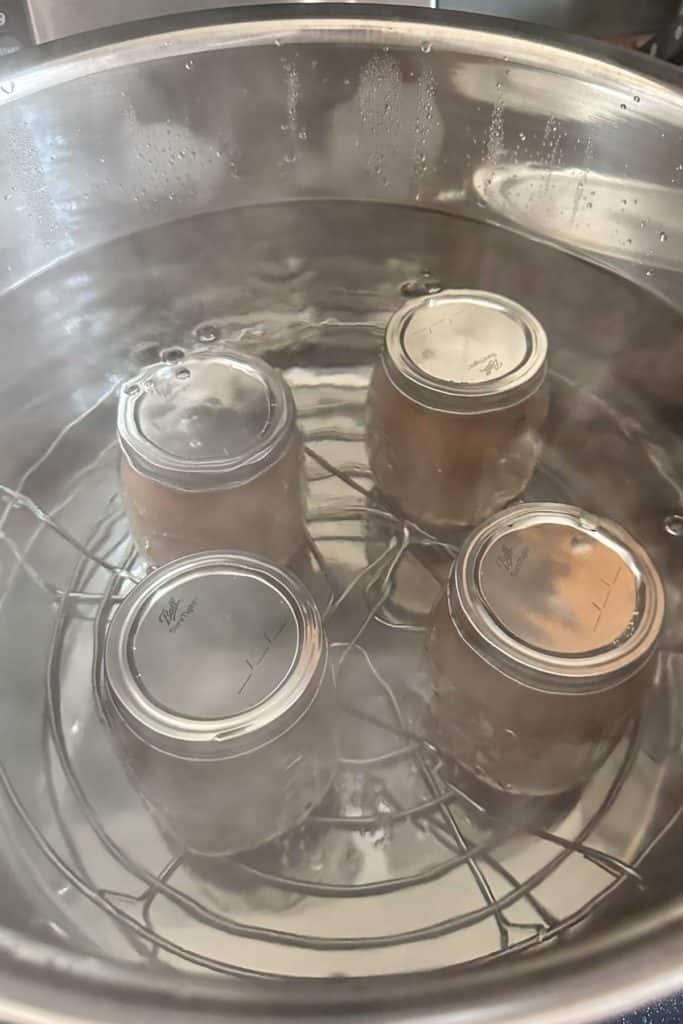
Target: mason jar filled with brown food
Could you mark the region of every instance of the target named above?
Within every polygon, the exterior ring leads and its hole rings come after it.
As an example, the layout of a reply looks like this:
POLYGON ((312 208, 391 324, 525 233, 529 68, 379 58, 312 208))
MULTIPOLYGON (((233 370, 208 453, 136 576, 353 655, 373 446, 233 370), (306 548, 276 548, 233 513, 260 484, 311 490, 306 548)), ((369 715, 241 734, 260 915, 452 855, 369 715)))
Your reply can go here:
POLYGON ((547 795, 568 790, 585 781, 605 760, 632 723, 654 680, 656 647, 664 616, 664 593, 660 577, 646 551, 619 525, 566 505, 530 502, 496 514, 471 535, 453 566, 444 596, 435 608, 427 641, 434 669, 434 708, 440 742, 458 763, 494 787, 524 795, 547 795))
POLYGON ((546 378, 547 340, 541 323, 522 306, 504 297, 480 291, 449 290, 410 301, 395 313, 387 327, 383 350, 370 382, 367 407, 367 443, 370 465, 381 493, 408 518, 435 529, 477 523, 521 493, 533 473, 541 449, 539 432, 547 412, 546 378))
POLYGON ((212 857, 253 848, 299 825, 325 794, 335 774, 337 760, 334 687, 327 643, 316 604, 308 591, 292 574, 260 558, 237 552, 211 552, 185 557, 155 570, 124 599, 111 621, 106 643, 102 703, 118 749, 138 792, 175 848, 212 857))
POLYGON ((118 436, 122 454, 121 488, 133 538, 144 559, 156 566, 185 555, 210 549, 231 548, 257 553, 285 565, 301 550, 304 540, 304 513, 305 495, 302 446, 291 392, 280 372, 258 358, 226 348, 194 351, 178 362, 153 364, 121 389, 118 417, 118 436))

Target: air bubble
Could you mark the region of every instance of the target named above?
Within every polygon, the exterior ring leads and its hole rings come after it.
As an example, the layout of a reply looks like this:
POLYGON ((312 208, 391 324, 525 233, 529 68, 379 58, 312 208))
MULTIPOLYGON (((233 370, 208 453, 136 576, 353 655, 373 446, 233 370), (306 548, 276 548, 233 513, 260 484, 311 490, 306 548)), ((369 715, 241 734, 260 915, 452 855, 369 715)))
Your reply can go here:
POLYGON ((161 358, 164 362, 168 362, 172 363, 181 360, 185 355, 185 349, 178 347, 171 347, 163 350, 161 353, 161 358))
POLYGON ((130 383, 124 386, 124 394, 129 397, 133 397, 137 396, 140 392, 140 386, 136 383, 130 383))
POLYGON ((194 64, 194 60, 190 59, 186 61, 184 66, 186 70, 191 70, 194 64))
POLYGON ((659 235, 659 239, 660 243, 664 243, 668 240, 668 236, 665 231, 661 231, 659 235))
POLYGON ((190 369, 186 367, 181 367, 176 372, 176 378, 179 380, 188 380, 191 375, 190 369))
POLYGON ((627 109, 627 105, 625 103, 621 103, 620 105, 620 109, 625 110, 627 109))
POLYGON ((406 298, 418 298, 437 293, 443 290, 443 286, 441 282, 436 279, 429 279, 425 280, 410 280, 403 283, 400 288, 401 295, 406 298))
POLYGON ((683 536, 683 514, 674 514, 667 517, 664 521, 664 529, 670 536, 677 537, 683 536))
POLYGON ((211 324, 205 324, 196 328, 196 336, 199 341, 205 344, 215 343, 220 338, 220 333, 217 327, 211 324))
POLYGON ((420 46, 421 52, 427 54, 431 53, 432 49, 432 43, 428 41, 423 41, 420 46))
POLYGON ((645 276, 648 278, 652 277, 654 273, 654 269, 650 268, 645 272, 645 276))

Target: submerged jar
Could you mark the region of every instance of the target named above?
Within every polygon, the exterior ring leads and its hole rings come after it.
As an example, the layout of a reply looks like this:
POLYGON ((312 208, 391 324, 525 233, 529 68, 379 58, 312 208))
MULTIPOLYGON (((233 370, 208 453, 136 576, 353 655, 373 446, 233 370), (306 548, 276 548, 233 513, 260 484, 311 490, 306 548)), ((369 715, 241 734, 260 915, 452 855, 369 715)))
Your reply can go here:
POLYGON ((175 847, 183 851, 216 856, 251 849, 299 825, 322 798, 334 777, 336 762, 334 690, 327 644, 316 604, 304 586, 291 574, 259 558, 235 552, 211 552, 182 559, 154 571, 125 598, 112 619, 105 648, 103 706, 121 756, 140 794, 175 847))
POLYGON ((525 308, 503 297, 480 291, 449 290, 409 301, 388 322, 383 350, 370 382, 367 409, 367 443, 370 465, 381 492, 407 517, 426 526, 440 528, 477 523, 521 493, 532 475, 540 452, 539 432, 547 412, 547 397, 543 385, 546 377, 547 339, 541 324, 525 308))
POLYGON ((434 668, 434 709, 440 741, 458 763, 495 787, 525 795, 548 795, 573 788, 588 778, 604 761, 628 729, 653 682, 656 646, 664 616, 664 593, 660 577, 645 550, 620 526, 567 505, 529 502, 497 514, 471 535, 453 566, 446 591, 434 611, 427 642, 434 668))
POLYGON ((252 552, 286 565, 303 548, 305 495, 302 446, 292 394, 280 372, 258 358, 224 348, 194 351, 178 362, 151 365, 121 389, 118 417, 118 437, 122 453, 121 488, 133 538, 144 559, 157 566, 187 554, 224 547, 252 552))

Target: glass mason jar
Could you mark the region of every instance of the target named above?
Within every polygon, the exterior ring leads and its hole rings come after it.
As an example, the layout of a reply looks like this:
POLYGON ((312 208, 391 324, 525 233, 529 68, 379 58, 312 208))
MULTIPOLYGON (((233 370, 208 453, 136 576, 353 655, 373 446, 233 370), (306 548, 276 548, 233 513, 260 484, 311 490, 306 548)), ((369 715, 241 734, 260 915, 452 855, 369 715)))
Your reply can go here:
POLYGON ((471 535, 454 564, 445 593, 434 612, 427 641, 434 669, 434 710, 441 741, 457 762, 496 788, 526 795, 548 795, 573 788, 588 778, 604 761, 625 733, 653 682, 656 646, 664 615, 664 592, 658 573, 644 549, 620 526, 567 505, 528 503, 498 513, 471 535))
POLYGON ((527 310, 511 300, 485 292, 450 290, 406 302, 388 322, 382 354, 370 381, 367 409, 367 445, 371 469, 381 492, 409 519, 434 528, 475 524, 520 494, 530 480, 540 452, 539 432, 547 412, 547 396, 543 385, 546 377, 547 339, 541 324, 527 310))
POLYGON ((305 494, 302 446, 291 392, 280 372, 257 358, 224 348, 194 351, 178 362, 154 364, 124 386, 119 399, 118 436, 122 453, 121 489, 133 537, 142 556, 155 566, 188 554, 222 548, 252 552, 286 565, 303 547, 305 494))
POLYGON ((236 552, 211 552, 187 557, 155 570, 125 598, 112 619, 106 640, 103 705, 119 751, 135 785, 163 830, 179 850, 213 856, 251 849, 299 825, 322 799, 335 775, 336 763, 334 688, 326 640, 317 606, 304 586, 291 574, 259 558, 236 552))

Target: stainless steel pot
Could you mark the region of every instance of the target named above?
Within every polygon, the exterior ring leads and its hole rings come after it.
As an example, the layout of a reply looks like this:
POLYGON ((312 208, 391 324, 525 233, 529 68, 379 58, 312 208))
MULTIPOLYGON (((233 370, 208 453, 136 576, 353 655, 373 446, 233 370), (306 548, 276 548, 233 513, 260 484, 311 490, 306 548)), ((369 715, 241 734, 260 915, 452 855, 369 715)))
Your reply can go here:
POLYGON ((680 73, 646 58, 497 21, 375 8, 325 7, 215 13, 90 36, 15 62, 0 83, 0 315, 4 372, 0 386, 0 593, 2 853, 0 1016, 6 1021, 179 1021, 308 1019, 398 1021, 579 1022, 606 1016, 682 985, 683 902, 680 889, 683 644, 680 610, 683 563, 683 421, 681 378, 683 115, 680 73), (366 385, 389 315, 408 295, 442 286, 497 291, 530 308, 549 333, 552 395, 542 463, 527 497, 573 503, 620 521, 648 549, 664 579, 668 609, 655 688, 642 719, 586 788, 561 804, 503 806, 476 788, 444 782, 441 753, 430 739, 419 622, 388 619, 383 609, 389 589, 442 579, 459 541, 435 538, 386 509, 372 494, 362 440, 366 385), (323 608, 336 666, 343 759, 336 791, 295 836, 240 859, 208 865, 172 855, 116 760, 98 705, 102 648, 112 610, 139 574, 116 493, 115 409, 118 386, 170 346, 187 349, 214 339, 234 343, 282 368, 295 394, 308 457, 310 560, 300 571, 323 608))

